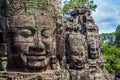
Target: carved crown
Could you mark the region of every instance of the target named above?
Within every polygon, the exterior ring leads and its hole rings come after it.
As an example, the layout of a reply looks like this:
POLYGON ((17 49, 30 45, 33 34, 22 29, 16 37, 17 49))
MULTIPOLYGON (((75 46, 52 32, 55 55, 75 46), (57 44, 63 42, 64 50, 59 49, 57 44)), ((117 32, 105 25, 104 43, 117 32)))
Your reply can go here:
POLYGON ((29 10, 34 12, 34 11, 39 9, 40 11, 43 7, 44 5, 44 8, 46 4, 47 6, 49 2, 49 0, 6 0, 7 11, 7 15, 21 14, 22 12, 22 14, 28 12, 29 10))

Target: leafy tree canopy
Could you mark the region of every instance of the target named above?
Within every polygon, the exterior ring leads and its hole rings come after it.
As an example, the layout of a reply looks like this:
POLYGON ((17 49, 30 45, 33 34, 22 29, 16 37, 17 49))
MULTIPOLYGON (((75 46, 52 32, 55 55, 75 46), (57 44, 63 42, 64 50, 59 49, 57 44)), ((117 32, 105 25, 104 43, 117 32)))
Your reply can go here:
POLYGON ((115 32, 111 33, 104 33, 100 34, 101 40, 102 40, 103 50, 103 57, 105 61, 105 65, 107 70, 111 73, 114 73, 120 71, 120 25, 118 25, 115 32))
POLYGON ((88 6, 89 9, 93 11, 96 11, 94 10, 98 7, 96 6, 98 5, 94 4, 93 0, 68 0, 70 1, 66 0, 64 3, 63 10, 64 15, 65 14, 69 14, 69 12, 75 8, 75 6, 83 5, 88 6))
POLYGON ((100 36, 103 44, 104 43, 108 43, 110 45, 114 45, 115 41, 115 32, 111 32, 113 33, 104 33, 100 34, 100 36))
POLYGON ((117 46, 112 46, 112 47, 108 44, 103 44, 103 57, 105 61, 105 66, 107 70, 111 73, 116 73, 114 72, 120 71, 120 48, 115 47, 117 46))

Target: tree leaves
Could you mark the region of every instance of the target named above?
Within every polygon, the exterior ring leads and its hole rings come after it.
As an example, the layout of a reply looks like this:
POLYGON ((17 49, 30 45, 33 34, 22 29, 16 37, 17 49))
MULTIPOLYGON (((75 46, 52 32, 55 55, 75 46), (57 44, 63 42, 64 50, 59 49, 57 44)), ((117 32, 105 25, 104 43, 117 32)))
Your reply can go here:
POLYGON ((119 48, 120 40, 120 25, 118 25, 115 32, 111 33, 104 33, 100 34, 101 40, 102 40, 103 50, 103 58, 105 61, 105 66, 107 70, 111 73, 116 73, 114 72, 120 71, 120 46, 119 48))
POLYGON ((63 11, 64 14, 70 14, 68 13, 76 7, 74 6, 78 6, 83 5, 88 6, 88 8, 92 11, 96 11, 94 10, 98 7, 96 6, 98 5, 94 4, 93 0, 92 1, 88 0, 69 0, 71 1, 66 1, 64 2, 63 11))

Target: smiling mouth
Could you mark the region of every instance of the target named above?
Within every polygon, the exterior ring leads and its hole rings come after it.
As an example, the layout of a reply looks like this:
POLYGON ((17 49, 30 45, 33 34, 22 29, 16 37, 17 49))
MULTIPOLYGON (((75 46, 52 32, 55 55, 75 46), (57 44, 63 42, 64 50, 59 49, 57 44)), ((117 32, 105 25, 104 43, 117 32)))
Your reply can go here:
POLYGON ((46 57, 46 56, 26 56, 28 62, 29 61, 42 61, 47 58, 46 57))
POLYGON ((24 55, 29 56, 46 56, 47 54, 45 50, 45 48, 41 48, 33 47, 29 47, 29 49, 27 53, 24 55))
POLYGON ((75 65, 82 66, 82 63, 78 62, 76 62, 75 65))
POLYGON ((33 61, 42 61, 46 58, 47 54, 45 50, 45 48, 31 47, 30 46, 27 53, 25 53, 28 63, 30 60, 30 62, 33 61))
POLYGON ((49 57, 47 58, 45 58, 45 59, 41 61, 29 60, 28 59, 28 63, 26 64, 28 64, 28 68, 31 69, 39 69, 39 70, 47 67, 49 63, 50 59, 49 57))
POLYGON ((78 68, 82 68, 84 65, 84 63, 80 62, 75 62, 74 65, 78 68))

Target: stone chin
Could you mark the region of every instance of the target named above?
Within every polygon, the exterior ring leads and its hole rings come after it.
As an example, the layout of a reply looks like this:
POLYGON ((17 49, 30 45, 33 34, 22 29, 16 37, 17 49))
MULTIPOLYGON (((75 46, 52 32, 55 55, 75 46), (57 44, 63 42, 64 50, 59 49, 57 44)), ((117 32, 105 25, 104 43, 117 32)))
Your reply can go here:
POLYGON ((99 57, 100 56, 96 53, 91 53, 90 58, 93 59, 98 59, 99 57))
POLYGON ((84 66, 84 58, 83 60, 84 56, 75 55, 71 55, 71 62, 70 67, 74 69, 82 69, 84 66))
POLYGON ((32 60, 32 57, 30 61, 29 59, 27 62, 28 71, 29 69, 32 70, 44 70, 45 69, 46 70, 49 65, 50 57, 46 57, 46 58, 40 61, 38 60, 32 60))
POLYGON ((33 49, 28 51, 31 51, 29 52, 25 55, 26 57, 27 63, 27 67, 29 71, 29 69, 32 70, 40 70, 47 69, 48 65, 49 67, 50 59, 50 53, 48 53, 44 50, 46 49, 33 49))
POLYGON ((76 63, 72 64, 75 65, 71 68, 76 69, 81 69, 85 66, 84 65, 83 63, 74 64, 76 63))

